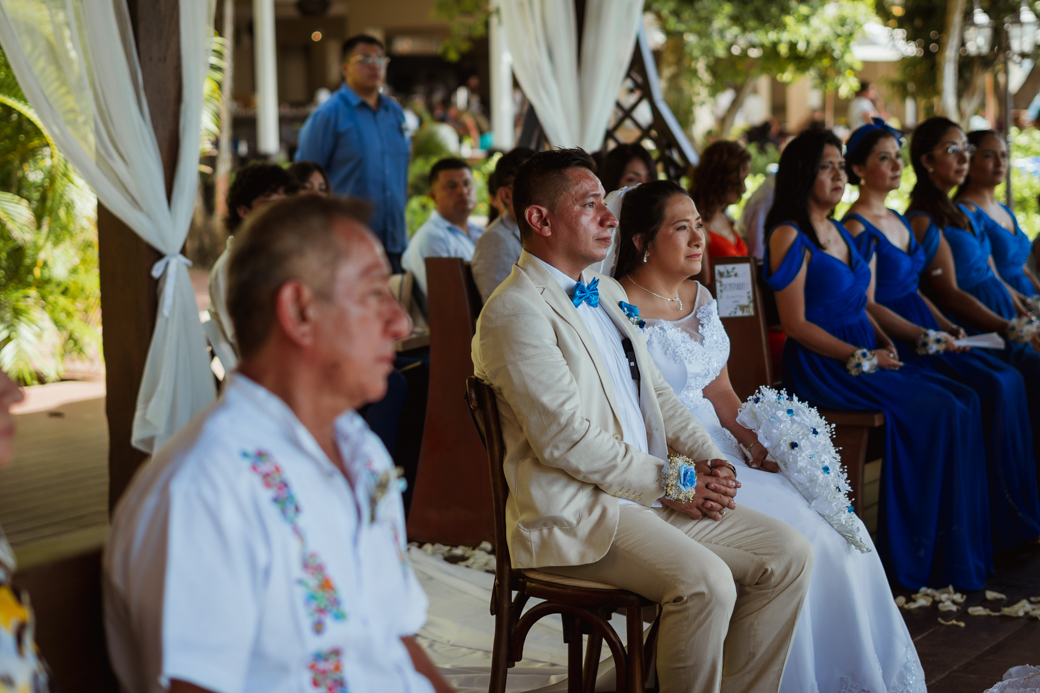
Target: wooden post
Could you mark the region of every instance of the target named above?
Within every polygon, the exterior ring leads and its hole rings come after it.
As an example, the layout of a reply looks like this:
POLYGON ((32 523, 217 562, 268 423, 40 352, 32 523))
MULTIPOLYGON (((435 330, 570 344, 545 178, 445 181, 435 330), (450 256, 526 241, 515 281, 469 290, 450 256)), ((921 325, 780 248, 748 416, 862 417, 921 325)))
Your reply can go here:
MULTIPOLYGON (((131 446, 131 429, 146 358, 155 324, 157 304, 157 283, 150 273, 153 265, 161 256, 112 213, 99 204, 98 214, 99 264, 103 330, 103 346, 106 364, 106 411, 109 429, 109 504, 112 509, 138 467, 148 456, 131 446)), ((127 0, 142 72, 144 90, 163 162, 168 198, 171 194, 179 144, 179 122, 182 90, 179 25, 179 0, 127 0)))

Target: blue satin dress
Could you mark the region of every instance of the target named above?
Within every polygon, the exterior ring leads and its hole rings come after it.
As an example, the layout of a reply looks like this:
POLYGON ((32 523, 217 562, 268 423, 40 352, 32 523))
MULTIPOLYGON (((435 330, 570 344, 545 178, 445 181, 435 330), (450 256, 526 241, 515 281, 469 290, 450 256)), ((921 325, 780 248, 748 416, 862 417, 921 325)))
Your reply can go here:
MULTIPOLYGON (((988 491, 979 399, 969 388, 911 363, 898 371, 884 370, 852 377, 843 361, 822 356, 788 337, 783 353, 783 385, 814 406, 846 410, 881 410, 885 416, 885 451, 882 469, 877 547, 890 575, 908 588, 951 584, 968 591, 981 588, 992 568, 988 491)), ((843 226, 834 221, 850 250, 851 266, 822 251, 801 232, 774 273, 767 244, 764 262, 765 280, 777 292, 787 287, 801 270, 807 252, 810 256, 804 290, 806 319, 849 344, 869 349, 877 348, 876 335, 865 311, 870 272, 843 226)))
POLYGON ((985 234, 990 242, 992 255, 998 273, 1002 279, 1020 293, 1028 297, 1038 293, 1035 287, 1023 270, 1031 252, 1031 243, 1021 229, 1015 216, 1006 206, 1002 205, 1013 221, 1015 232, 1011 233, 979 207, 973 212, 963 205, 961 205, 975 226, 985 234))
MULTIPOLYGON (((916 353, 914 344, 896 341, 901 360, 931 370, 972 388, 981 400, 987 464, 989 471, 989 497, 993 548, 997 552, 1017 547, 1040 536, 1040 496, 1038 492, 1033 440, 1025 384, 1017 370, 983 350, 922 356, 916 353)), ((866 264, 875 257, 875 301, 911 322, 929 329, 940 329, 933 314, 918 292, 918 277, 925 264, 924 253, 904 218, 894 211, 910 232, 910 245, 907 251, 893 245, 881 231, 861 215, 850 215, 866 229, 853 240, 866 264)))
MULTIPOLYGON (((993 312, 1008 320, 1014 319, 1017 314, 1009 292, 993 272, 988 263, 992 248, 988 235, 951 226, 941 231, 929 217, 929 226, 920 244, 925 257, 924 268, 931 266, 937 252, 941 235, 946 238, 954 259, 957 283, 960 288, 975 297, 993 312)), ((990 352, 1017 369, 1024 379, 1034 432, 1040 433, 1040 354, 1029 344, 1007 340, 1004 350, 990 352)), ((955 318, 969 332, 977 334, 983 331, 961 315, 957 315, 952 311, 946 311, 949 316, 955 318)), ((925 213, 919 211, 906 213, 907 219, 912 219, 925 213)), ((1038 446, 1038 439, 1034 438, 1034 447, 1038 446)))

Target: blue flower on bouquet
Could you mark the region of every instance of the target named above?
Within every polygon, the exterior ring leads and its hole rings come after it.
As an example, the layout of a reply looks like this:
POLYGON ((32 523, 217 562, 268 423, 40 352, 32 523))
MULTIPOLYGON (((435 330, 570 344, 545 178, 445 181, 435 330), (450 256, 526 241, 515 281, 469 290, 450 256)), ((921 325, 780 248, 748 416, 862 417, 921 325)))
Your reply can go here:
POLYGON ((694 467, 689 465, 683 465, 680 470, 678 482, 682 490, 686 491, 694 488, 697 482, 696 477, 696 471, 694 467))
POLYGON ((635 326, 641 330, 645 328, 646 322, 640 318, 638 307, 620 300, 619 306, 629 321, 635 326))

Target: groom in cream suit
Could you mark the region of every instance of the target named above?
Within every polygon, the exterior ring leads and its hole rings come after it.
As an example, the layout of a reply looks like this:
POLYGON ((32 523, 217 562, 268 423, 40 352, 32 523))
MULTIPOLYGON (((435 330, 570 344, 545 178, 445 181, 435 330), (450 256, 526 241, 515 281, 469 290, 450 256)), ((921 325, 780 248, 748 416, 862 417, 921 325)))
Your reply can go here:
POLYGON ((627 294, 612 278, 582 270, 605 257, 616 221, 607 208, 591 157, 580 149, 539 152, 520 168, 514 184, 514 207, 525 249, 510 275, 488 300, 478 322, 472 349, 476 375, 492 385, 498 398, 506 447, 505 472, 510 491, 507 508, 508 540, 514 566, 617 585, 663 604, 656 669, 663 693, 777 691, 811 572, 812 550, 808 541, 787 525, 734 503, 739 483, 708 434, 675 395, 648 355, 642 336, 618 306, 627 294), (662 470, 670 448, 698 462, 698 499, 684 506, 663 497, 662 470))

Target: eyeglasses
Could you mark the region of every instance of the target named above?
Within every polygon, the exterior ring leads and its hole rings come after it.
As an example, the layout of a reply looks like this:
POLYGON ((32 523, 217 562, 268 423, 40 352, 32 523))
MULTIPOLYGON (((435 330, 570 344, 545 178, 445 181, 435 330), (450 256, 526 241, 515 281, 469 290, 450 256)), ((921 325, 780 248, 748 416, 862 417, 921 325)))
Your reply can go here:
POLYGON ((352 63, 359 63, 366 66, 384 68, 390 63, 390 57, 380 56, 359 55, 352 58, 347 62, 352 63))
POLYGON ((977 150, 977 146, 970 144, 964 145, 951 145, 943 149, 939 149, 936 153, 945 153, 954 156, 961 154, 965 154, 970 158, 977 150))

